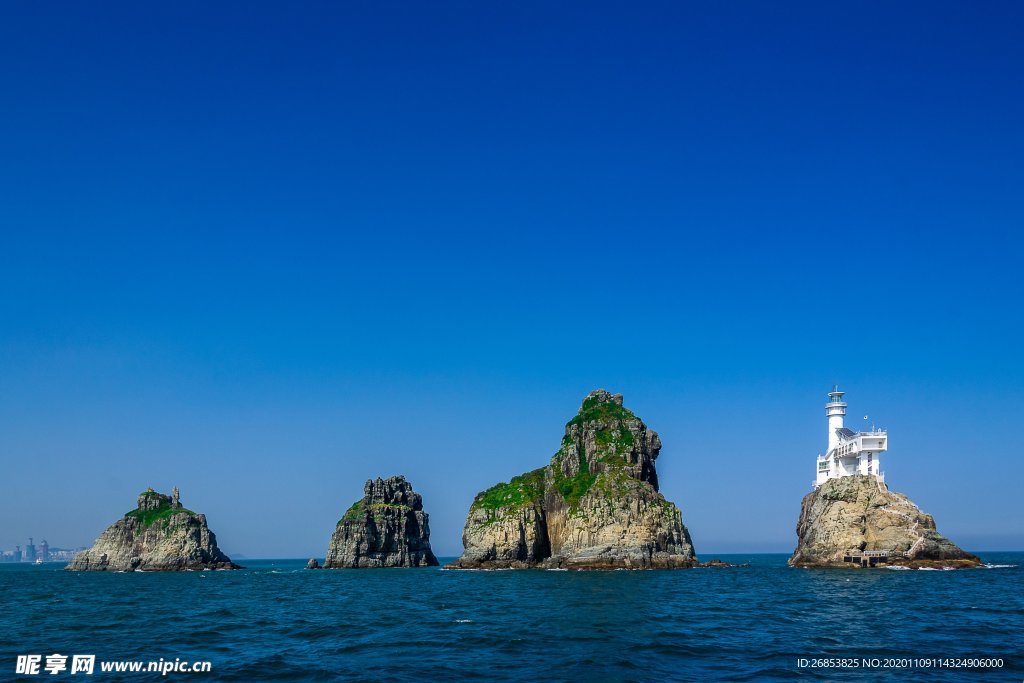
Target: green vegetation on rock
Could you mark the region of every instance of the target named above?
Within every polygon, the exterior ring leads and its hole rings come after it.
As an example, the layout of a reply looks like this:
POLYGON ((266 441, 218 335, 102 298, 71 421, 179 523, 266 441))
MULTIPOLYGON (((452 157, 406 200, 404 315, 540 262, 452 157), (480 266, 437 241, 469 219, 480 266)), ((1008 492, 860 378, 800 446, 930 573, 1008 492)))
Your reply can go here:
POLYGON ((372 517, 375 522, 381 522, 386 516, 386 512, 390 510, 398 511, 400 515, 412 509, 408 505, 387 503, 371 503, 368 507, 372 517))
POLYGON ((190 516, 197 515, 193 511, 183 508, 174 508, 168 502, 155 509, 147 510, 136 509, 126 513, 125 517, 133 518, 139 520, 143 528, 148 528, 160 521, 165 529, 168 526, 170 517, 179 513, 184 513, 190 516))
POLYGON ((353 503, 344 514, 341 520, 339 520, 338 524, 348 521, 353 521, 360 518, 363 512, 363 501, 360 499, 353 503))
POLYGON ((594 490, 603 494, 605 498, 617 498, 625 495, 631 490, 633 482, 636 481, 620 470, 606 470, 600 474, 594 484, 594 490))
POLYGON ((597 479, 598 475, 587 472, 581 472, 572 477, 568 477, 556 470, 554 481, 554 485, 565 500, 571 510, 577 508, 580 500, 587 492, 597 479))
MULTIPOLYGON (((621 481, 630 478, 619 471, 628 465, 627 456, 635 444, 635 437, 628 427, 621 424, 617 427, 595 430, 593 438, 598 450, 592 458, 595 462, 608 466, 592 474, 584 443, 579 443, 577 455, 579 459, 577 474, 571 477, 564 474, 564 468, 554 467, 554 486, 566 501, 571 509, 577 508, 580 500, 599 480, 605 481, 600 490, 608 496, 622 495, 624 491, 621 481)), ((609 415, 633 415, 616 403, 608 402, 588 406, 586 400, 581 414, 593 414, 607 406, 612 406, 611 410, 601 412, 601 419, 608 419, 609 415)), ((554 459, 561 464, 577 441, 568 433, 563 439, 561 448, 554 459)))
POLYGON ((627 465, 625 454, 631 450, 635 442, 633 435, 626 426, 620 426, 616 429, 602 429, 594 432, 594 439, 599 449, 595 459, 600 462, 615 466, 623 466, 627 465))
POLYGON ((633 420, 637 417, 629 410, 614 401, 602 401, 597 397, 588 397, 584 401, 578 414, 568 422, 567 426, 597 421, 633 420))
POLYGON ((473 508, 482 508, 490 510, 505 507, 519 508, 539 501, 543 498, 544 484, 544 473, 546 468, 542 467, 527 473, 512 478, 509 483, 500 483, 478 495, 473 503, 473 508))
MULTIPOLYGON (((578 449, 578 472, 573 476, 566 476, 561 467, 554 467, 554 487, 562 496, 571 509, 575 509, 580 501, 597 479, 597 474, 591 474, 584 443, 580 442, 578 449)), ((555 457, 559 460, 567 455, 567 450, 563 447, 555 457)))
POLYGON ((373 503, 366 505, 364 500, 360 499, 351 505, 338 523, 353 522, 361 520, 366 512, 369 512, 375 521, 380 521, 383 517, 385 511, 390 509, 402 511, 407 511, 413 509, 408 506, 403 504, 381 503, 373 503))

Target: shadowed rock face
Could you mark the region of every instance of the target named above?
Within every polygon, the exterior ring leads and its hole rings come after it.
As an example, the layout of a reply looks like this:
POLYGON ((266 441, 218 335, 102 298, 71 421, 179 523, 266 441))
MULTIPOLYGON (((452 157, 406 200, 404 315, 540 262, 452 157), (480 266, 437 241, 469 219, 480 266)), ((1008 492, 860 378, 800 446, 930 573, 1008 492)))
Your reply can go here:
POLYGON ((330 541, 323 568, 421 567, 439 565, 430 547, 429 538, 428 516, 423 510, 421 497, 402 476, 385 479, 368 480, 364 487, 364 497, 351 506, 339 522, 330 541))
POLYGON ((975 566, 981 563, 977 557, 964 551, 938 533, 933 517, 923 512, 903 494, 892 492, 873 476, 856 475, 828 480, 816 490, 804 497, 797 527, 798 545, 788 564, 792 566, 845 567, 856 566, 844 561, 844 557, 868 551, 886 551, 890 553, 888 564, 911 566, 926 566, 939 564, 949 566, 975 566))
POLYGON ((75 571, 169 571, 213 569, 239 569, 217 546, 215 534, 209 530, 205 516, 183 508, 179 502, 176 489, 173 497, 158 493, 150 489, 138 496, 137 507, 103 532, 92 548, 81 552, 64 569, 75 571))
POLYGON ((476 495, 463 532, 464 553, 451 568, 523 568, 536 566, 582 569, 640 568, 682 568, 696 565, 692 544, 678 509, 659 493, 655 462, 661 447, 659 436, 622 405, 622 397, 600 389, 586 396, 577 415, 566 426, 560 449, 547 466, 523 474, 476 495))

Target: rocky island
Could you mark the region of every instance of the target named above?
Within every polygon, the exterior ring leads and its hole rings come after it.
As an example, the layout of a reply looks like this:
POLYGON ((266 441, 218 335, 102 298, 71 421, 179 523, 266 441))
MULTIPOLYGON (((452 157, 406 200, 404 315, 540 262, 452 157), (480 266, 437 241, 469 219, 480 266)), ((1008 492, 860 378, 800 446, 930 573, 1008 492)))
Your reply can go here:
POLYGON ((561 446, 547 465, 513 478, 478 494, 471 505, 463 535, 464 553, 450 568, 519 568, 614 569, 683 568, 697 565, 692 543, 678 508, 659 493, 655 462, 662 446, 659 436, 623 405, 623 396, 599 389, 586 396, 576 416, 566 424, 561 446))
POLYGON ((182 507, 178 490, 174 488, 171 496, 159 493, 150 488, 139 495, 136 508, 105 530, 90 549, 81 552, 64 569, 74 571, 170 571, 216 569, 241 569, 217 547, 215 534, 209 530, 205 516, 182 507))
POLYGON ((966 552, 938 533, 932 516, 923 512, 903 494, 890 491, 883 481, 872 475, 855 475, 828 479, 815 490, 804 497, 797 526, 798 546, 788 562, 790 566, 807 567, 871 567, 875 566, 938 567, 972 567, 981 564, 979 558, 966 552))
MULTIPOLYGON (((422 498, 401 475, 385 479, 367 480, 364 486, 364 496, 350 507, 338 523, 330 541, 323 567, 327 569, 350 568, 410 567, 435 566, 439 564, 430 547, 429 538, 428 515, 423 511, 422 498)), ((311 559, 306 568, 317 569, 316 561, 311 559)))

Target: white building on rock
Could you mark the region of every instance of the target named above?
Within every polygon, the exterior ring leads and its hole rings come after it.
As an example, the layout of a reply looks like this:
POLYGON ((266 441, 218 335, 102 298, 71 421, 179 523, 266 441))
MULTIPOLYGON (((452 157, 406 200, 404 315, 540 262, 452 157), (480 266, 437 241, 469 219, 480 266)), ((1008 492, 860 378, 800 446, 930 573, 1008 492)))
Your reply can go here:
POLYGON ((868 431, 855 432, 845 427, 844 422, 847 405, 843 400, 844 393, 835 386, 829 394, 829 400, 825 407, 828 420, 828 445, 826 453, 817 455, 817 468, 814 489, 829 479, 855 475, 872 475, 884 483, 884 476, 880 467, 880 453, 887 451, 887 435, 885 430, 875 429, 868 431))

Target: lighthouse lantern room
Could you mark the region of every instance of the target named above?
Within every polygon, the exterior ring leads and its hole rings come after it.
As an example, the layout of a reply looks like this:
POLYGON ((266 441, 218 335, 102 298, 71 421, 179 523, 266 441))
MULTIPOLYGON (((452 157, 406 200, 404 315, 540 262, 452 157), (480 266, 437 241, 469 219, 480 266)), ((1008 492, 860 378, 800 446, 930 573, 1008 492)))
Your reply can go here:
POLYGON ((880 468, 880 453, 887 451, 887 432, 881 429, 872 429, 868 431, 854 432, 844 426, 847 403, 843 400, 844 392, 838 390, 838 386, 834 386, 825 407, 828 421, 828 439, 826 452, 817 456, 817 468, 814 489, 831 478, 858 475, 874 476, 880 481, 884 481, 884 475, 880 468))

